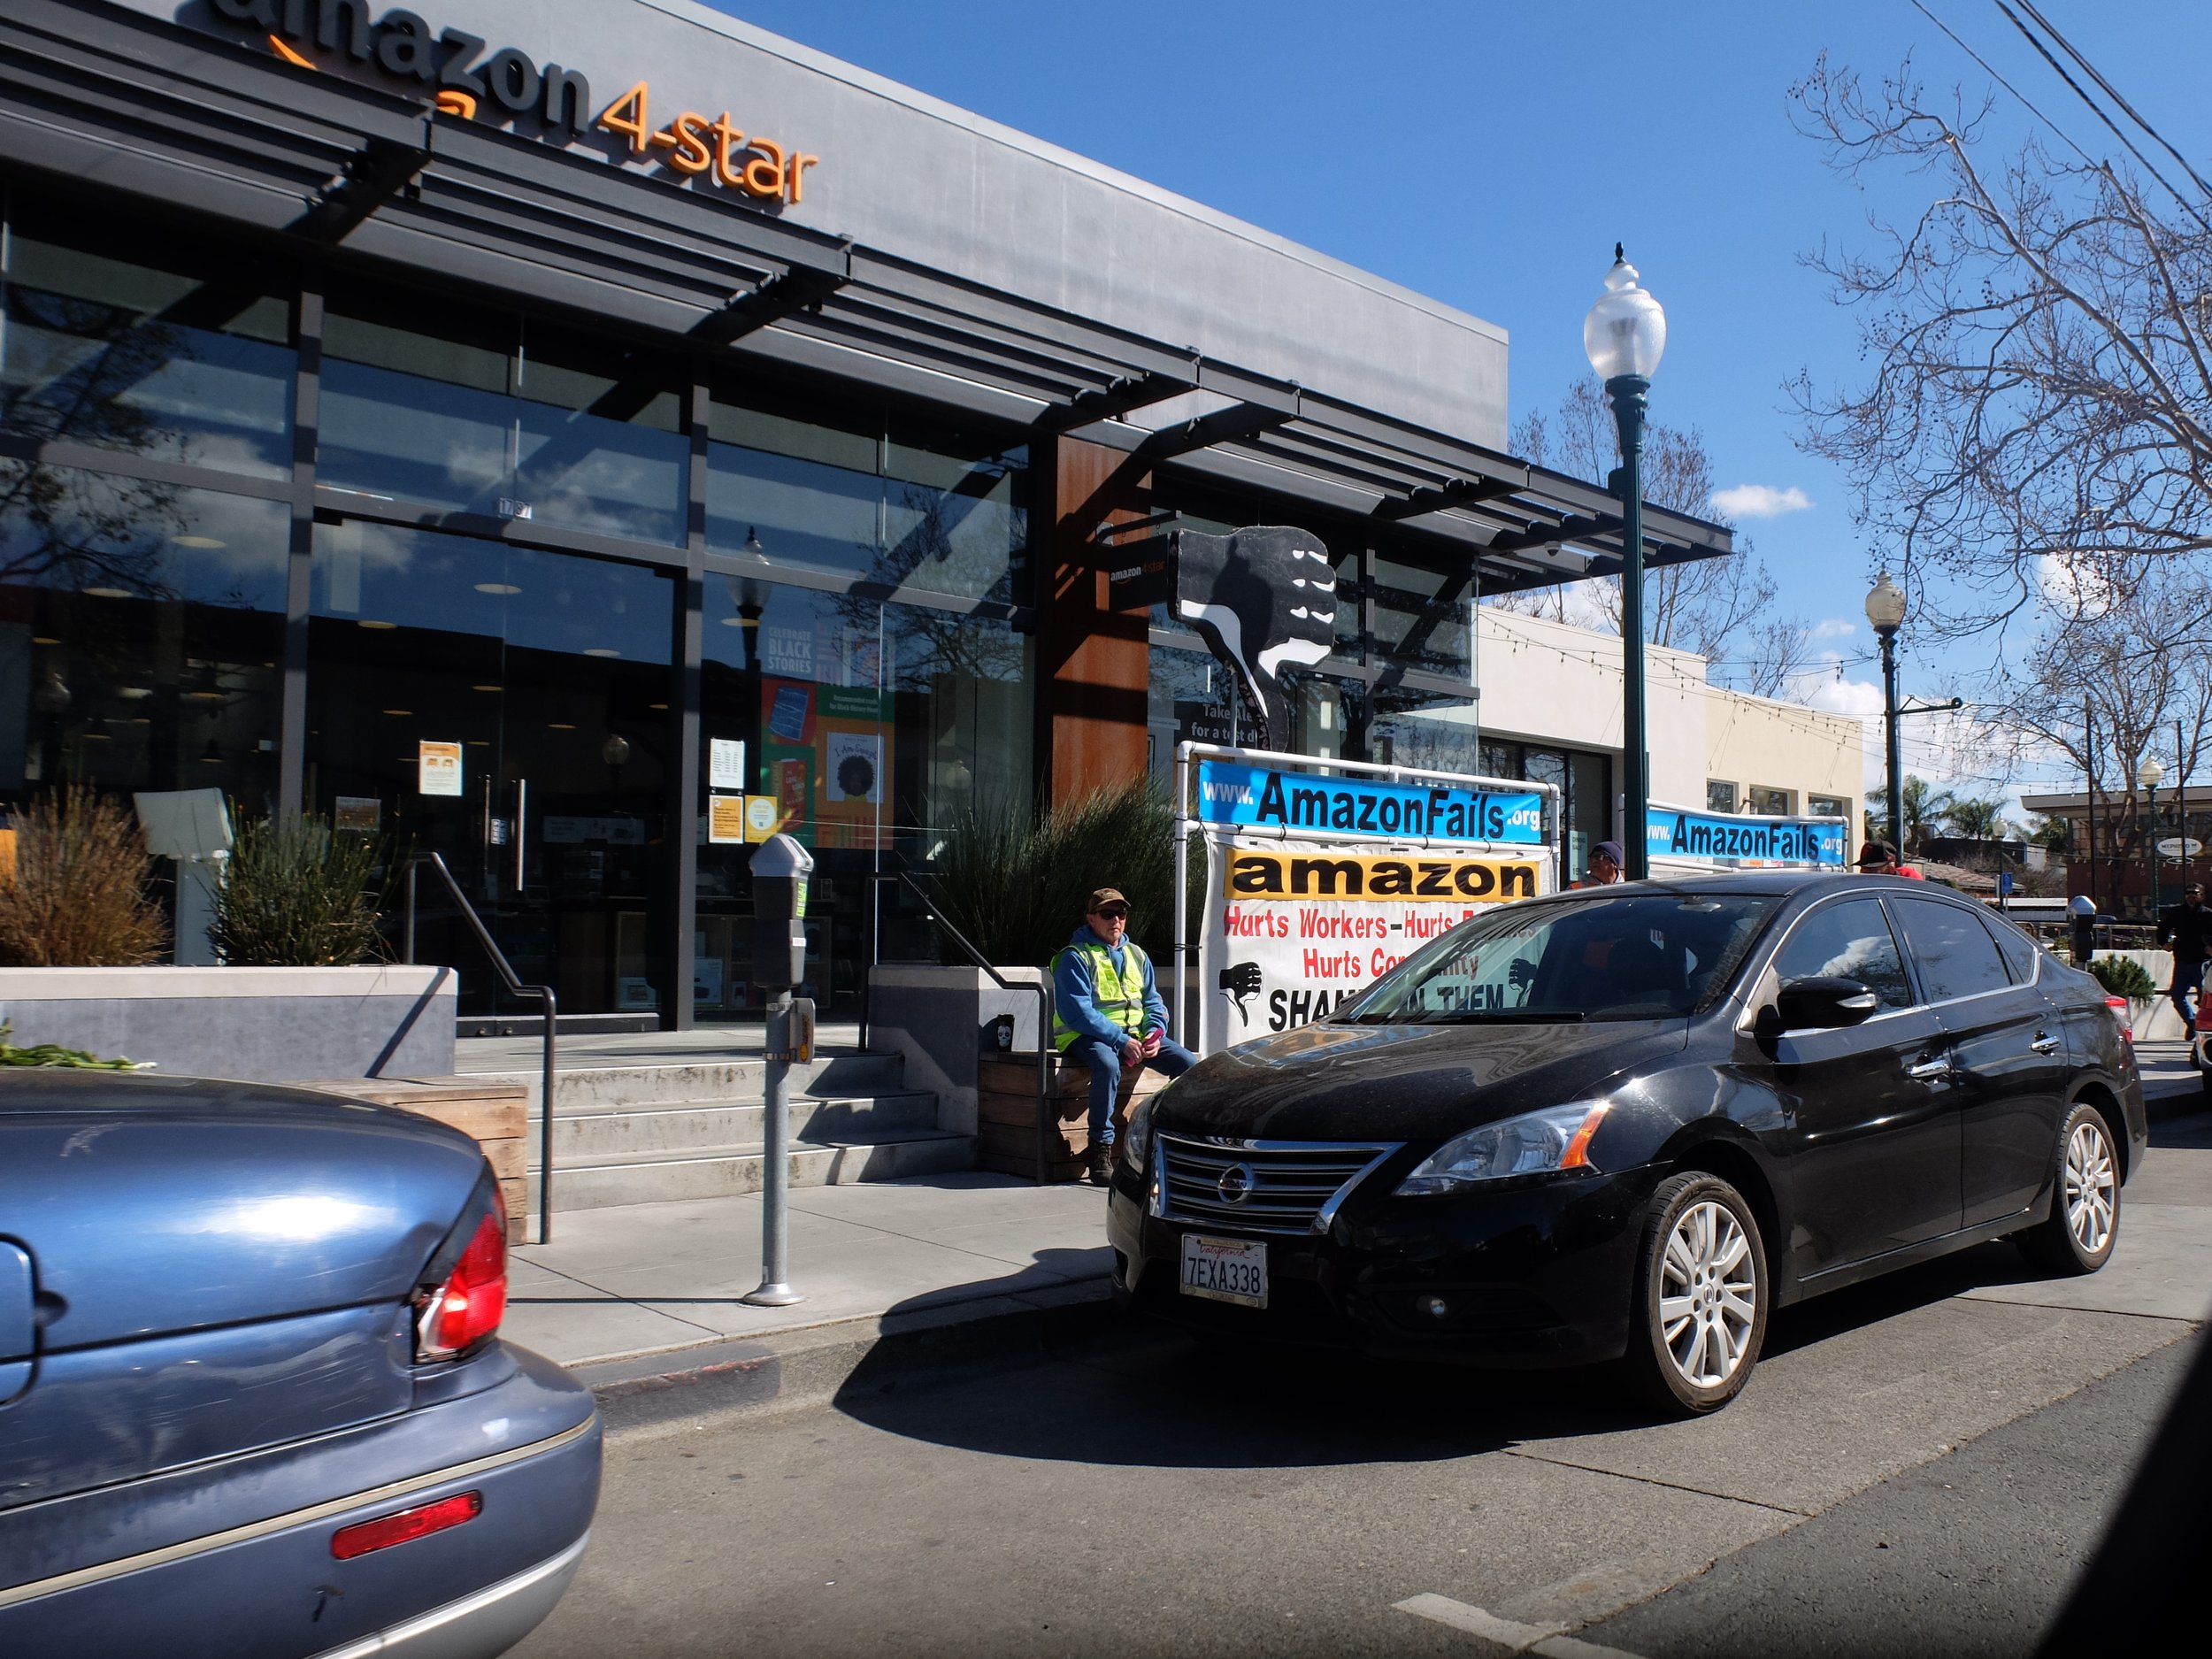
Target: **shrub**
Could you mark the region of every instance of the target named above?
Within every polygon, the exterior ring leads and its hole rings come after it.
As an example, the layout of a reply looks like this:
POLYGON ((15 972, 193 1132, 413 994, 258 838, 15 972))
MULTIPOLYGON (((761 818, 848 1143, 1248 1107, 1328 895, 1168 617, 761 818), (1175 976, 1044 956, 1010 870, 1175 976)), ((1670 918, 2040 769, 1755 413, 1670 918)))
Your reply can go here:
POLYGON ((14 873, 0 879, 0 963, 26 966, 137 965, 157 961, 165 951, 169 932, 160 910, 145 888, 151 864, 142 833, 128 807, 85 786, 73 785, 37 800, 16 818, 14 873))
POLYGON ((217 900, 209 940, 231 965, 346 965, 378 959, 384 951, 378 919, 380 896, 376 879, 382 853, 373 837, 334 833, 327 821, 310 814, 295 818, 249 824, 239 833, 217 900))
POLYGON ((2157 995, 2157 987, 2151 975, 2142 964, 2130 958, 2108 955, 2093 959, 2087 970, 2103 987, 2108 995, 2138 999, 2157 995))
MULTIPOLYGON (((946 915, 994 964, 1044 966, 1081 923, 1089 893, 1100 887, 1118 887, 1131 901, 1130 933, 1157 961, 1166 960, 1172 933, 1173 813, 1168 803, 1146 781, 1139 779, 1035 812, 1011 800, 979 801, 953 816, 932 888, 946 915)), ((1203 902, 1203 842, 1193 838, 1190 922, 1194 927, 1203 902)), ((949 939, 940 939, 940 960, 958 965, 967 959, 949 939)))

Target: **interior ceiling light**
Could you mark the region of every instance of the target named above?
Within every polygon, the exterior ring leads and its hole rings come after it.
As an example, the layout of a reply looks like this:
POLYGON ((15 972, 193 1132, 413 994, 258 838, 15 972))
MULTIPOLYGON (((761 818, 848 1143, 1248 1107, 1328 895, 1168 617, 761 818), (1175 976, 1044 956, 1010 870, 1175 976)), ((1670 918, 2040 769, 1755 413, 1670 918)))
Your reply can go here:
POLYGON ((412 711, 409 710, 392 708, 388 708, 381 710, 384 715, 393 717, 411 717, 412 711))
POLYGON ((88 587, 81 590, 84 595, 106 599, 128 599, 134 596, 128 590, 111 586, 88 587))
POLYGON ((583 654, 590 657, 604 658, 618 657, 621 654, 620 650, 611 648, 588 648, 583 654))
POLYGON ((471 688, 478 692, 489 693, 497 693, 504 689, 500 684, 474 684, 471 688))
POLYGON ((578 728, 572 723, 556 722, 549 722, 549 729, 559 731, 572 731, 578 728))
POLYGON ((143 687, 127 686, 116 688, 116 695, 127 700, 142 700, 151 695, 151 688, 143 687))
POLYGON ((394 630, 399 626, 390 621, 364 618, 358 621, 357 626, 365 629, 382 630, 394 630))
POLYGON ((522 590, 518 585, 503 582, 487 581, 474 584, 474 590, 486 595, 506 596, 518 595, 522 590))
POLYGON ((226 541, 203 534, 188 534, 173 537, 175 545, 192 549, 217 549, 227 547, 226 541))

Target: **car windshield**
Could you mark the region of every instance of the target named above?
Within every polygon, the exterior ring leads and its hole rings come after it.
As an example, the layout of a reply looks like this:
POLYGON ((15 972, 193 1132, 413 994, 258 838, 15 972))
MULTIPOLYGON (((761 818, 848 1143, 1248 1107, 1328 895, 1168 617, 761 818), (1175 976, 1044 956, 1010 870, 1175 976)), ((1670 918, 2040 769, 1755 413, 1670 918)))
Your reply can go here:
POLYGON ((1778 901, 1752 895, 1646 888, 1615 897, 1591 895, 1501 907, 1472 918, 1418 952, 1334 1016, 1339 1020, 1373 1024, 1636 1019, 1683 1016, 1700 1010, 1720 995, 1778 901))

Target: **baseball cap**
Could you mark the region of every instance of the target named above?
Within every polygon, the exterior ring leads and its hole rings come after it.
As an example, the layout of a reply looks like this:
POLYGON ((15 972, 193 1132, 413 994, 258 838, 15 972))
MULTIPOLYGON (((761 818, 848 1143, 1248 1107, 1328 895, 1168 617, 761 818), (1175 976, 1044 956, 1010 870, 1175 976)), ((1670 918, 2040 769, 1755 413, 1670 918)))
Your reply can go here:
POLYGON ((1096 914, 1110 904, 1118 904, 1127 909, 1128 902, 1120 890, 1110 887, 1101 887, 1091 894, 1087 908, 1087 914, 1096 914))
POLYGON ((1863 844, 1857 862, 1858 866, 1882 864, 1895 864, 1900 861, 1895 849, 1883 841, 1870 841, 1863 844))

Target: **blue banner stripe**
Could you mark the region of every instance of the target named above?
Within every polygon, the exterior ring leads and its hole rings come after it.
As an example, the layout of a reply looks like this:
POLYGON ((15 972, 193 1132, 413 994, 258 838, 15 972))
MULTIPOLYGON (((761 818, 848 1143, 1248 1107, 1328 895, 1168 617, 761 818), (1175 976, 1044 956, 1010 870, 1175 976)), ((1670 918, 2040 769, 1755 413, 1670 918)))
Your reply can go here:
POLYGON ((1441 785, 1432 786, 1350 777, 1333 777, 1202 759, 1199 764, 1196 816, 1203 823, 1349 835, 1482 844, 1545 845, 1543 797, 1538 793, 1491 793, 1441 785))
POLYGON ((1848 826, 1840 818, 1753 818, 1671 810, 1655 806, 1650 808, 1647 824, 1648 856, 1723 864, 1753 861, 1840 870, 1849 868, 1848 826))

